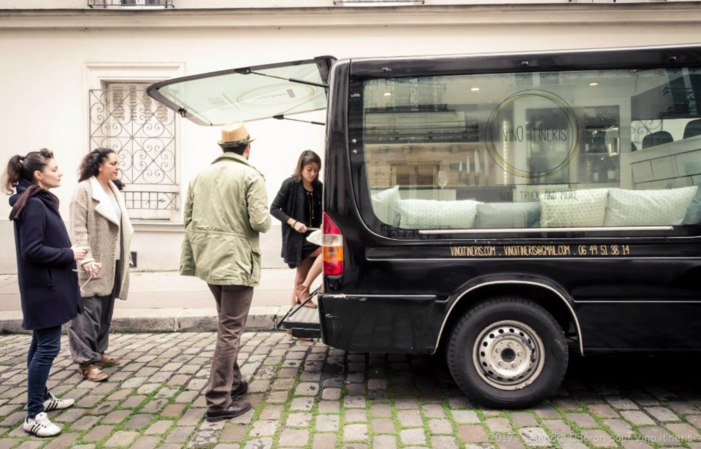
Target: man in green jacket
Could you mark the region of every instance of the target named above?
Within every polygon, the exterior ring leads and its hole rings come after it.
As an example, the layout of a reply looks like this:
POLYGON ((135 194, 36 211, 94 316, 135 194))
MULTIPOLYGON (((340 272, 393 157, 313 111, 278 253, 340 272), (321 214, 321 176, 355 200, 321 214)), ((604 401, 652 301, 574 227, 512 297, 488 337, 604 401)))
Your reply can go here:
POLYGON ((219 319, 217 338, 206 396, 208 423, 239 416, 252 408, 250 403, 236 401, 249 387, 242 377, 237 361, 240 343, 253 296, 253 287, 259 284, 261 272, 261 253, 259 245, 259 233, 268 231, 271 225, 264 176, 248 163, 251 138, 242 122, 233 122, 224 126, 219 144, 224 153, 190 182, 184 213, 186 232, 183 243, 180 275, 196 276, 208 283, 216 301, 219 319))

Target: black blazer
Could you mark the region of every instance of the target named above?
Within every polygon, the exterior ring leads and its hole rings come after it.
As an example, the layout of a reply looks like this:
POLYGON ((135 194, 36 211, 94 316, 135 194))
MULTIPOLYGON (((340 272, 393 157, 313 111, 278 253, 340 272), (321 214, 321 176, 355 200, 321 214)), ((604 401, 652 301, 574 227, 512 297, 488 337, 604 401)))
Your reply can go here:
MULTIPOLYGON (((290 217, 303 222, 305 218, 305 193, 302 181, 296 181, 294 177, 290 177, 283 182, 281 187, 272 204, 270 212, 276 218, 282 222, 282 246, 281 255, 290 268, 295 268, 301 264, 302 260, 302 251, 305 235, 301 234, 290 227, 286 222, 290 217)), ((323 184, 319 181, 314 184, 313 199, 319 210, 321 210, 323 184)), ((321 217, 317 217, 318 223, 321 223, 321 217)))
MULTIPOLYGON (((18 278, 23 314, 22 327, 27 330, 42 329, 61 325, 71 320, 84 310, 79 289, 77 273, 72 271, 76 266, 69 236, 58 209, 58 205, 47 191, 42 191, 29 199, 24 210, 22 217, 14 221, 14 227, 18 272, 18 278)), ((32 184, 23 178, 17 188, 17 193, 10 197, 10 206, 14 205, 22 193, 32 184)))

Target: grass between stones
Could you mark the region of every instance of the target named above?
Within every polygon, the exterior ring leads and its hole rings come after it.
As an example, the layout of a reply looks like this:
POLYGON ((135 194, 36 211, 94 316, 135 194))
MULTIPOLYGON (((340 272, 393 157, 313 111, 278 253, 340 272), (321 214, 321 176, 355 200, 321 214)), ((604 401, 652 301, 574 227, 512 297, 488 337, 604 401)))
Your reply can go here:
MULTIPOLYGON (((261 393, 252 392, 241 399, 254 401, 253 412, 246 418, 239 418, 213 426, 206 424, 204 394, 214 347, 215 334, 185 334, 120 334, 112 340, 112 355, 122 358, 123 365, 109 370, 111 377, 107 384, 92 385, 80 380, 64 341, 64 348, 54 364, 50 386, 60 396, 74 397, 85 412, 82 416, 61 423, 65 433, 79 433, 78 437, 64 448, 83 444, 98 449, 114 449, 108 443, 119 432, 134 432, 134 439, 119 448, 129 449, 158 421, 170 422, 168 429, 157 435, 159 447, 193 447, 212 448, 220 444, 235 444, 241 449, 251 449, 253 440, 262 440, 264 449, 283 449, 281 438, 289 431, 300 430, 289 446, 308 449, 328 449, 314 442, 317 435, 327 434, 335 437, 335 449, 371 447, 378 442, 383 446, 405 449, 411 446, 434 447, 434 440, 463 449, 520 449, 527 444, 519 430, 533 426, 542 429, 550 440, 550 446, 558 449, 599 448, 601 443, 589 437, 587 433, 612 438, 619 449, 672 449, 670 443, 651 442, 644 432, 672 432, 641 404, 615 401, 615 394, 626 398, 615 389, 578 401, 575 396, 554 397, 550 402, 554 412, 545 417, 533 409, 517 411, 533 415, 516 415, 511 411, 483 409, 470 403, 445 376, 446 371, 440 360, 416 356, 347 353, 318 344, 286 340, 283 333, 247 333, 242 337, 241 364, 250 381, 269 381, 268 388, 261 393), (629 424, 634 434, 627 439, 618 434, 608 416, 598 416, 590 404, 608 404, 620 422, 629 424), (486 441, 462 441, 459 430, 462 425, 475 425, 484 431, 486 441), (651 425, 638 425, 621 414, 629 409, 614 406, 635 407, 652 421, 651 425), (345 441, 344 427, 365 425, 367 436, 358 441, 345 441), (455 410, 474 410, 478 423, 462 424, 452 416, 455 410), (559 420, 568 425, 576 445, 569 444, 562 431, 554 432, 547 424, 559 420), (275 422, 275 430, 260 436, 252 433, 265 414, 265 419, 275 422), (320 417, 338 416, 338 427, 334 430, 318 430, 320 417), (451 433, 432 434, 431 427, 433 419, 445 420, 451 427, 451 433), (300 384, 313 383, 318 385, 314 396, 294 396, 300 384), (85 441, 87 435, 100 425, 112 426, 98 441, 85 441), (340 388, 341 399, 321 400, 327 379, 329 388, 340 388), (100 418, 85 429, 74 430, 70 427, 84 417, 100 418), (151 415, 135 429, 126 426, 135 415, 151 415), (393 425, 393 430, 374 425, 374 419, 388 419, 393 425), (109 415, 118 411, 127 412, 113 423, 104 423, 109 415), (345 400, 352 397, 362 397, 365 404, 357 408, 345 400), (631 448, 623 446, 628 440, 637 440, 648 445, 631 448), (291 380, 289 388, 281 391, 275 381, 291 380), (511 428, 497 427, 493 419, 503 419, 511 428), (229 432, 238 441, 224 441, 222 434, 229 432), (287 394, 282 403, 273 400, 286 390, 287 394), (389 407, 389 417, 378 407, 378 403, 389 407), (589 416, 593 424, 582 427, 575 420, 586 423, 589 416), (301 398, 309 398, 311 404, 303 408, 301 398), (429 417, 426 406, 437 406, 429 417), (432 417, 440 409, 445 417, 432 417), (280 406, 280 415, 270 414, 280 406), (182 404, 182 410, 172 410, 182 404)), ((0 336, 0 412, 0 423, 22 410, 27 376, 23 364, 29 338, 25 336, 0 336)), ((0 425, 0 448, 48 449, 53 441, 28 437, 17 425, 0 425)), ((701 415, 699 403, 692 400, 684 403, 686 413, 676 412, 675 403, 650 397, 645 403, 670 411, 683 423, 699 429, 698 421, 688 419, 701 415)), ((693 441, 682 440, 673 447, 701 449, 700 439, 693 441)), ((50 415, 58 421, 72 413, 70 409, 50 415)), ((632 387, 627 392, 641 392, 643 387, 632 387)))

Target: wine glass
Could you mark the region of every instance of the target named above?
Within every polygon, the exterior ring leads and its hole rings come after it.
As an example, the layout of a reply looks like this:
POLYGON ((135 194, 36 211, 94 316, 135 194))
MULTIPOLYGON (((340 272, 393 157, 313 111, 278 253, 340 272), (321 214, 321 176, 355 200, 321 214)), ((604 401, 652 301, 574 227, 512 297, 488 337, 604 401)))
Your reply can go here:
POLYGON ((444 187, 447 185, 448 181, 447 173, 443 170, 439 170, 437 176, 437 183, 441 188, 441 200, 445 199, 444 198, 444 187))

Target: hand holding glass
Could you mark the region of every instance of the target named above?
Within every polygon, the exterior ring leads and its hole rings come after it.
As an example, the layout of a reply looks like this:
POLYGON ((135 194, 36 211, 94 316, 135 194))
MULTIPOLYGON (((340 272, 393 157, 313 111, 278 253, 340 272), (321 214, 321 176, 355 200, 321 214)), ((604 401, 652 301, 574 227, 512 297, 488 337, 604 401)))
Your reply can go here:
MULTIPOLYGON (((98 275, 101 269, 101 263, 97 262, 91 262, 84 265, 83 267, 89 276, 87 280, 79 287, 81 292, 84 292, 84 288, 94 277, 98 275), (88 265, 93 265, 89 269, 88 265)), ((74 269, 73 271, 77 272, 78 270, 74 269)))
POLYGON ((87 274, 91 276, 98 276, 102 268, 101 263, 95 262, 88 262, 83 265, 83 268, 87 274))
POLYGON ((88 247, 83 247, 75 245, 73 245, 70 249, 73 251, 74 255, 74 260, 81 260, 86 256, 89 249, 88 247))
POLYGON ((304 234, 308 229, 305 224, 300 222, 296 222, 294 225, 294 229, 298 232, 304 234))

